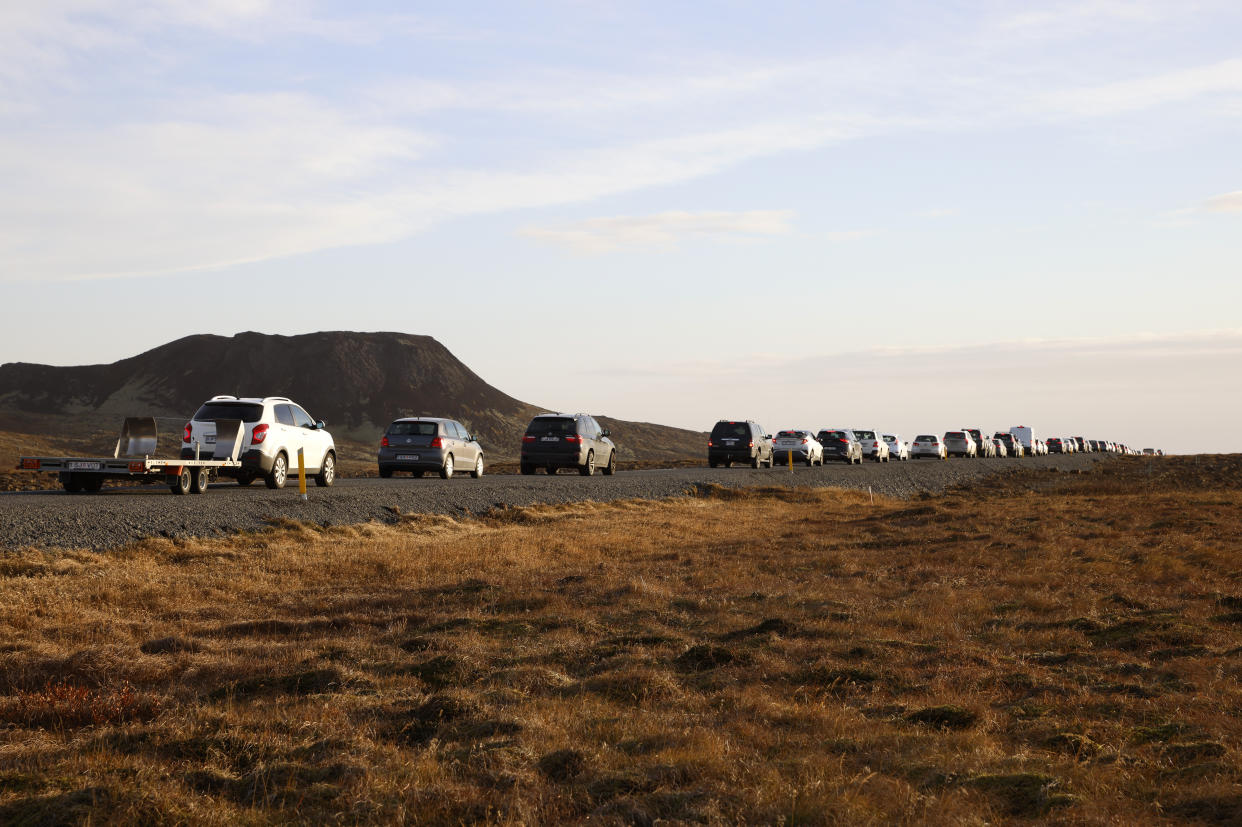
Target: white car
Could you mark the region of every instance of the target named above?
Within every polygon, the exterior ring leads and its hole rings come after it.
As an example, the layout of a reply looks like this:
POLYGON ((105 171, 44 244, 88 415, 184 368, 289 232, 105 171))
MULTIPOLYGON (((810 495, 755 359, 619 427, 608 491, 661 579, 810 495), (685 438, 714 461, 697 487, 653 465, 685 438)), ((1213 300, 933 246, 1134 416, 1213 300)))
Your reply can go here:
POLYGON ((877 462, 886 462, 890 460, 889 447, 883 439, 881 433, 873 429, 863 429, 853 428, 853 432, 860 442, 863 457, 872 459, 877 462))
POLYGON ((929 457, 945 460, 947 459, 947 451, 943 441, 937 436, 933 434, 924 434, 917 436, 910 446, 910 456, 914 459, 929 457))
POLYGON ((888 447, 890 458, 900 461, 908 461, 910 457, 909 447, 897 434, 881 434, 888 447))
POLYGON ((262 476, 268 488, 283 489, 290 473, 297 474, 299 449, 301 450, 306 474, 314 476, 317 486, 331 486, 335 480, 335 444, 323 421, 316 421, 300 406, 285 397, 243 398, 232 396, 216 396, 203 404, 184 428, 181 452, 182 459, 213 457, 215 448, 217 420, 240 420, 243 426, 240 456, 241 468, 220 468, 219 475, 233 477, 243 486, 262 476))
POLYGON ((944 434, 943 440, 947 451, 950 456, 959 456, 965 458, 978 458, 977 447, 971 435, 965 431, 949 431, 944 434))
POLYGON ((1005 443, 998 438, 992 437, 991 441, 993 445, 994 452, 994 456, 1002 458, 1008 456, 1008 451, 1005 443))
POLYGON ((773 439, 773 457, 775 465, 779 466, 788 463, 792 460, 804 463, 808 466, 823 465, 823 447, 815 436, 815 432, 808 429, 790 429, 779 431, 773 439))

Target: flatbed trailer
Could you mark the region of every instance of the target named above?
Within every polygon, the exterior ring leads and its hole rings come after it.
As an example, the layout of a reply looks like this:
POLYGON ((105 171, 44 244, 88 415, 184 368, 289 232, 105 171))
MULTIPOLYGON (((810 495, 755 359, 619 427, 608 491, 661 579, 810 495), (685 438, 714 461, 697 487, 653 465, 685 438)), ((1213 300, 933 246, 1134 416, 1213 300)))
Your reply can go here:
POLYGON ((216 477, 219 469, 240 467, 239 455, 244 432, 242 421, 235 419, 216 419, 216 442, 209 457, 200 457, 200 445, 195 444, 195 459, 152 457, 158 444, 155 417, 126 417, 112 457, 65 457, 23 456, 19 458, 17 468, 24 471, 57 473, 61 484, 67 493, 96 493, 101 489, 105 479, 128 479, 144 483, 165 482, 176 495, 204 493, 210 481, 216 477))

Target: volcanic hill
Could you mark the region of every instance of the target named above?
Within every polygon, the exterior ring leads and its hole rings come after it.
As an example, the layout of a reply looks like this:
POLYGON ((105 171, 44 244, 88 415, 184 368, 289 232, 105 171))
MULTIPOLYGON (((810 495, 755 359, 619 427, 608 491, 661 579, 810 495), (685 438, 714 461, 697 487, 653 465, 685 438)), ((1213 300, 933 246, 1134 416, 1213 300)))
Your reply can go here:
MULTIPOLYGON (((336 439, 374 444, 389 421, 403 415, 447 416, 457 419, 480 436, 485 448, 496 458, 515 457, 527 421, 545 409, 516 399, 489 385, 432 337, 399 333, 320 332, 291 337, 248 332, 230 337, 206 334, 189 336, 108 365, 61 367, 21 363, 0 364, 0 429, 39 435, 53 428, 65 435, 114 434, 124 416, 147 415, 184 420, 206 399, 219 393, 243 396, 287 396, 303 405, 313 416, 325 420, 336 439)), ((597 417, 611 430, 622 459, 669 460, 698 455, 706 435, 683 429, 597 417)))

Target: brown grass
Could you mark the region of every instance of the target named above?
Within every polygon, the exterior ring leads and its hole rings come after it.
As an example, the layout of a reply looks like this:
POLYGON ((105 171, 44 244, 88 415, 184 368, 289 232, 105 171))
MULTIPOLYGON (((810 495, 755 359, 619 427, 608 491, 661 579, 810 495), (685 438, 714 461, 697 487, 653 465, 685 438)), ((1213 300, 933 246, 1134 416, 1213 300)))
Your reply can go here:
POLYGON ((0 823, 561 822, 587 819, 611 823, 977 823, 1049 819, 1067 823, 1236 822, 1242 817, 1242 775, 1238 768, 1242 609, 1242 458, 1119 460, 1088 474, 1028 473, 914 502, 876 501, 849 491, 793 490, 710 491, 685 500, 513 508, 475 520, 411 516, 398 525, 331 528, 295 524, 225 540, 147 541, 112 553, 20 551, 0 559, 0 823))

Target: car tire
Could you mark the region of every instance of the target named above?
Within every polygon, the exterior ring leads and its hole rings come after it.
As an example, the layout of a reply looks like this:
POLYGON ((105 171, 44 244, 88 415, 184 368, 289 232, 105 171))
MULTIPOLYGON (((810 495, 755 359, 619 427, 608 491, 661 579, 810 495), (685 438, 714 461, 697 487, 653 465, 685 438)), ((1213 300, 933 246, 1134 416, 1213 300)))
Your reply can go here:
POLYGON ((329 487, 333 485, 336 476, 335 467, 335 457, 333 452, 329 451, 323 460, 320 471, 315 477, 315 482, 318 487, 329 487))
POLYGON ((519 468, 520 474, 523 475, 533 475, 536 469, 533 465, 522 463, 519 468))
POLYGON ((478 479, 482 477, 484 472, 484 466, 483 455, 481 452, 477 455, 474 469, 470 472, 470 476, 475 479, 478 479))
POLYGON ((763 466, 763 462, 760 454, 757 453, 751 460, 751 467, 754 469, 758 469, 763 466))
POLYGON ((579 473, 583 476, 593 476, 595 469, 595 455, 593 450, 589 450, 586 461, 583 465, 579 466, 579 473))
POLYGON ((391 478, 393 475, 393 471, 391 468, 380 466, 378 472, 380 478, 387 479, 391 478))
POLYGON ((267 488, 275 490, 284 489, 288 476, 288 460, 285 452, 280 452, 273 461, 272 469, 265 477, 265 483, 267 488))
POLYGON ((439 476, 443 479, 449 479, 453 476, 454 470, 454 457, 450 452, 446 457, 444 462, 439 471, 439 476))
POLYGON ((615 474, 616 470, 616 459, 615 450, 610 453, 608 462, 603 470, 603 474, 607 476, 611 476, 615 474))
POLYGON ((255 479, 255 475, 250 473, 244 473, 238 475, 235 479, 238 485, 243 487, 251 485, 255 479))
POLYGON ((709 460, 708 463, 710 468, 717 468, 718 464, 718 462, 713 460, 709 460))
POLYGON ((546 471, 547 475, 552 476, 557 474, 558 470, 557 466, 547 466, 546 471))

